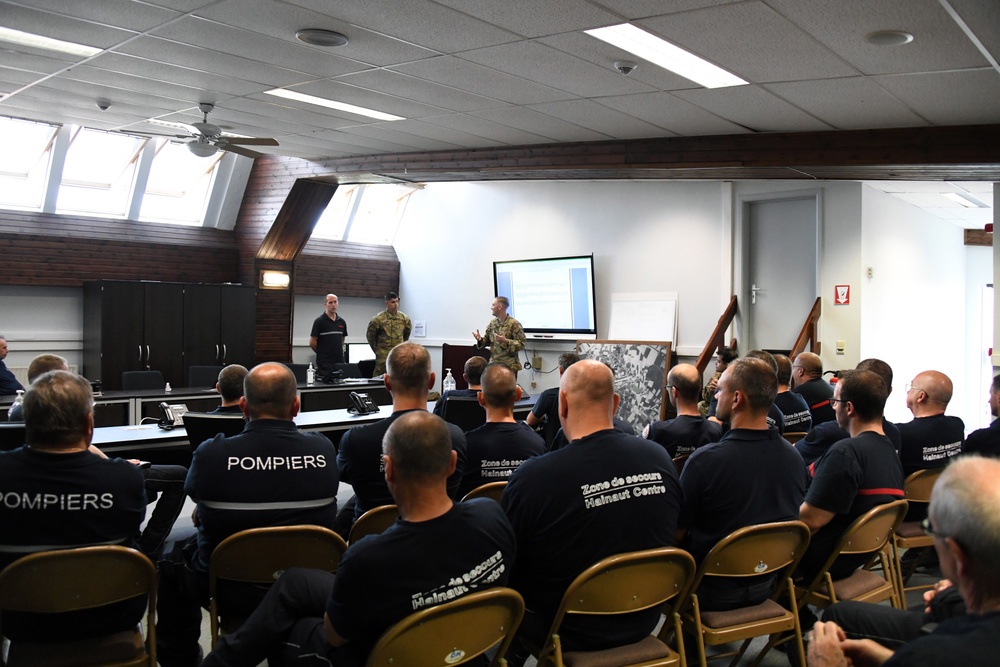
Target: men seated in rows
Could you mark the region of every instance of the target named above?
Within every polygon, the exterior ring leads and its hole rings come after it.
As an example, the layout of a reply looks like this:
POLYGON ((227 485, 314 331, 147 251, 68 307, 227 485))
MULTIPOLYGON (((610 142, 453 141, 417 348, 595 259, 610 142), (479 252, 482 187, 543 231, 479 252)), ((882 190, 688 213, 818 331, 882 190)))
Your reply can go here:
MULTIPOLYGON (((807 484, 805 465, 795 449, 767 424, 766 416, 777 390, 777 380, 770 366, 760 359, 747 357, 731 362, 718 381, 718 416, 731 426, 720 441, 697 449, 687 460, 680 478, 684 502, 678 522, 678 542, 700 563, 716 543, 734 531, 749 525, 797 519, 807 484)), ((697 592, 701 609, 707 611, 724 610, 761 603, 771 595, 777 582, 773 574, 740 580, 707 578, 697 592)))
MULTIPOLYGON (((778 407, 772 402, 768 408, 766 416, 767 427, 776 429, 779 435, 784 433, 785 429, 784 415, 778 407)), ((773 356, 769 352, 762 350, 757 349, 749 351, 744 358, 755 358, 764 361, 777 377, 778 368, 777 363, 773 356)), ((721 424, 724 433, 728 428, 728 424, 716 415, 718 400, 718 392, 716 392, 716 396, 710 409, 709 418, 721 424)))
POLYGON ((1000 419, 996 419, 1000 410, 1000 374, 993 379, 990 387, 989 398, 990 411, 994 419, 990 426, 974 431, 967 436, 962 448, 962 454, 977 454, 990 457, 1000 457, 1000 419))
MULTIPOLYGON (((161 556, 165 541, 182 509, 185 502, 184 482, 188 469, 179 465, 152 465, 142 468, 140 460, 130 459, 129 463, 140 468, 144 481, 147 499, 149 503, 157 502, 134 546, 155 561, 161 556)), ((38 378, 50 371, 69 371, 68 364, 63 357, 52 354, 44 354, 33 358, 28 367, 29 386, 38 378)), ((9 421, 23 421, 23 404, 14 406, 9 415, 9 421)), ((108 458, 99 448, 91 443, 89 451, 100 458, 108 458)))
MULTIPOLYGON (((311 524, 334 528, 339 481, 333 444, 322 434, 299 431, 293 420, 300 408, 295 378, 288 366, 274 362, 257 365, 246 375, 241 405, 249 420, 241 434, 229 437, 220 434, 202 443, 194 452, 184 489, 196 503, 196 535, 176 545, 171 559, 161 564, 158 593, 157 656, 162 667, 194 665, 198 663, 202 608, 208 605, 208 566, 213 549, 228 536, 246 529, 282 525, 311 524)), ((250 586, 232 593, 231 599, 245 598, 237 606, 253 609, 262 593, 250 586)))
MULTIPOLYGON (((393 422, 408 412, 418 410, 426 411, 428 393, 435 383, 435 375, 431 368, 431 359, 426 349, 416 343, 405 342, 392 349, 387 358, 387 370, 383 381, 392 398, 393 412, 388 418, 372 424, 352 428, 342 436, 336 462, 342 480, 352 485, 355 495, 353 515, 338 520, 339 531, 348 533, 354 520, 373 507, 394 503, 386 483, 382 447, 383 437, 393 422)), ((458 463, 448 482, 449 493, 456 500, 466 462, 466 436, 458 426, 449 423, 448 428, 452 435, 452 444, 457 454, 458 463)))
POLYGON ((336 575, 317 570, 292 569, 282 574, 260 605, 237 632, 221 637, 214 651, 202 662, 203 667, 256 665, 271 657, 271 664, 363 665, 377 638, 390 626, 417 611, 486 588, 506 585, 514 558, 515 542, 510 524, 497 503, 483 498, 455 504, 445 486, 456 468, 457 454, 453 447, 451 429, 437 416, 413 409, 393 420, 384 436, 384 474, 401 519, 381 534, 371 535, 351 545, 341 561, 336 575))
MULTIPOLYGON (((568 584, 587 567, 612 554, 674 545, 681 494, 675 467, 666 451, 655 443, 614 430, 611 420, 621 398, 614 392, 614 379, 609 367, 597 360, 581 360, 567 369, 560 380, 559 415, 570 444, 560 449, 525 461, 511 476, 500 502, 513 526, 517 542, 517 555, 510 584, 523 595, 528 609, 519 634, 536 644, 541 643, 568 584)), ((602 649, 637 642, 650 633, 660 618, 659 608, 622 616, 567 618, 560 634, 564 651, 602 649)), ((518 663, 525 652, 517 650, 518 663)))
POLYGON ((933 538, 943 573, 958 589, 967 606, 967 614, 954 616, 942 622, 930 633, 916 638, 894 651, 869 639, 861 640, 848 639, 835 623, 815 624, 809 650, 809 664, 813 667, 847 665, 885 665, 889 667, 927 667, 959 665, 970 667, 995 665, 1000 648, 1000 570, 995 566, 1000 558, 1000 486, 995 482, 1000 476, 1000 461, 970 455, 951 463, 945 470, 934 487, 926 530, 933 538))
MULTIPOLYGON (((37 377, 25 393, 23 405, 27 445, 9 452, 0 452, 0 487, 4 496, 0 508, 0 569, 22 556, 34 552, 92 545, 117 544, 132 546, 146 512, 146 500, 142 475, 137 467, 124 460, 102 458, 88 451, 93 433, 93 398, 90 384, 83 377, 64 371, 52 371, 37 377)), ((59 639, 78 639, 98 634, 108 634, 133 628, 143 615, 147 603, 141 599, 75 615, 71 623, 60 624, 59 639)), ((51 624, 28 616, 4 616, 3 623, 4 636, 15 639, 52 641, 51 624)))
POLYGON ((448 399, 454 397, 458 397, 475 398, 481 388, 481 377, 488 363, 485 358, 478 356, 473 356, 464 363, 463 376, 468 385, 468 389, 459 389, 449 390, 443 393, 439 400, 435 404, 433 413, 443 418, 444 416, 445 404, 448 399))
POLYGON ((459 492, 459 498, 482 484, 507 480, 515 469, 525 460, 544 453, 544 440, 535 431, 525 424, 515 420, 513 411, 514 405, 521 395, 521 390, 516 381, 516 375, 506 365, 490 363, 481 376, 481 388, 477 398, 486 411, 486 424, 465 434, 467 462, 459 492))
POLYGON ((244 366, 237 364, 232 364, 225 367, 220 371, 216 385, 216 389, 221 397, 221 405, 210 412, 216 414, 242 414, 242 409, 240 405, 240 400, 244 394, 244 381, 248 371, 244 366))
POLYGON ((783 414, 785 425, 785 431, 792 433, 807 433, 812 427, 812 419, 808 403, 801 395, 790 390, 792 367, 791 361, 786 355, 778 354, 773 356, 777 365, 778 392, 775 399, 775 405, 783 414))
MULTIPOLYGON (((795 445, 806 464, 810 466, 817 460, 835 443, 850 436, 836 420, 831 422, 825 422, 816 426, 808 432, 806 436, 795 445)), ((870 371, 881 377, 887 388, 888 394, 892 393, 893 372, 888 363, 876 358, 869 358, 858 363, 854 370, 865 370, 870 371)), ((883 432, 892 442, 895 449, 899 451, 901 442, 899 430, 897 426, 883 417, 882 424, 883 432)))
MULTIPOLYGON (((534 405, 526 420, 527 424, 534 429, 545 428, 542 432, 547 450, 551 450, 557 434, 561 427, 558 414, 559 406, 558 399, 559 387, 553 387, 542 391, 538 396, 534 405)), ((569 367, 580 360, 580 356, 574 352, 567 352, 560 355, 558 359, 558 366, 560 378, 569 367)))
POLYGON ((667 394, 671 404, 676 407, 677 415, 674 419, 654 422, 646 427, 643 435, 664 447, 672 458, 690 454, 698 448, 709 443, 716 442, 722 437, 722 428, 720 424, 701 415, 698 409, 698 402, 702 389, 702 377, 696 366, 689 364, 678 364, 669 370, 667 382, 667 394))
POLYGON ((814 428, 822 423, 837 420, 830 399, 834 395, 830 384, 823 377, 823 365, 819 356, 811 352, 801 352, 794 358, 792 366, 792 391, 803 396, 809 407, 814 428))
POLYGON ((730 363, 739 357, 738 353, 735 348, 721 347, 717 349, 716 358, 715 372, 706 384, 703 390, 702 399, 699 403, 699 410, 703 416, 707 416, 710 414, 715 414, 715 406, 718 381, 729 363, 730 363))
POLYGON ((909 422, 897 424, 901 437, 900 457, 905 475, 924 469, 941 468, 948 464, 948 459, 961 453, 964 436, 964 424, 961 418, 944 414, 953 392, 952 382, 946 375, 938 371, 929 370, 919 373, 907 386, 906 405, 915 418, 909 422))
MULTIPOLYGON (((833 401, 838 422, 851 436, 832 445, 814 465, 812 481, 800 510, 800 519, 809 526, 812 536, 809 546, 799 565, 799 574, 809 582, 820 570, 846 528, 858 517, 874 507, 903 497, 903 472, 893 445, 882 429, 883 412, 888 392, 883 379, 871 371, 854 371, 844 372, 836 385, 833 401)), ((828 570, 834 579, 842 578, 861 565, 857 556, 843 556, 828 570)))

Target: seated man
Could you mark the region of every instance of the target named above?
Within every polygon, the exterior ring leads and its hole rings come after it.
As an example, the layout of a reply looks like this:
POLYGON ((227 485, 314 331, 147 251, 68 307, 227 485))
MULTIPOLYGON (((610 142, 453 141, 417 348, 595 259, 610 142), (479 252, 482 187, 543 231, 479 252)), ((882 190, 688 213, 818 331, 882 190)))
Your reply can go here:
MULTIPOLYGON (((826 452, 829 447, 840 440, 850 438, 849 434, 835 420, 820 424, 809 431, 806 436, 794 445, 806 463, 809 467, 826 452)), ((887 387, 887 396, 892 393, 893 372, 888 363, 876 358, 869 358, 858 363, 855 370, 865 370, 873 372, 881 378, 887 387)), ((882 423, 883 432, 892 442, 898 454, 900 447, 900 433, 896 425, 883 418, 882 423)))
MULTIPOLYGON (((779 435, 784 433, 785 429, 784 413, 772 402, 768 409, 766 416, 767 427, 776 429, 779 435)), ((746 355, 746 358, 755 358, 764 361, 770 368, 777 378, 778 368, 777 363, 774 357, 769 352, 757 349, 749 351, 746 355)), ((717 416, 718 391, 710 407, 708 418, 712 421, 721 425, 723 433, 729 428, 728 424, 717 416)))
POLYGON ((423 411, 410 411, 393 421, 384 435, 384 474, 401 518, 382 534, 368 536, 350 547, 340 563, 336 575, 316 570, 293 569, 283 574, 254 613, 235 634, 223 636, 201 667, 256 665, 271 657, 271 664, 363 665, 377 638, 392 625, 416 611, 485 588, 506 585, 514 554, 514 537, 509 523, 497 503, 485 498, 454 504, 445 487, 456 466, 457 454, 453 448, 450 428, 439 418, 423 411))
POLYGON ((915 418, 909 422, 897 424, 901 437, 900 459, 906 476, 918 470, 940 468, 947 465, 948 459, 961 453, 964 436, 964 422, 958 417, 944 415, 953 393, 952 382, 945 374, 932 370, 919 373, 907 386, 906 405, 915 418))
MULTIPOLYGON (((832 402, 838 422, 852 437, 834 444, 814 465, 812 481, 800 510, 800 519, 810 527, 812 538, 798 569, 799 574, 807 583, 818 573, 847 527, 857 518, 874 507, 904 497, 902 469, 891 442, 882 430, 883 411, 887 395, 886 385, 876 373, 855 370, 843 373, 837 384, 832 402)), ((862 565, 867 556, 846 556, 838 559, 829 572, 834 579, 843 578, 862 565)))
POLYGON ((714 415, 716 410, 716 401, 715 397, 718 389, 718 381, 729 363, 740 357, 735 348, 724 347, 720 346, 717 351, 716 358, 715 372, 706 384, 702 391, 702 400, 698 405, 700 413, 705 416, 714 415))
POLYGON ((819 356, 811 352, 802 352, 795 357, 792 367, 792 391, 803 396, 809 407, 814 428, 822 423, 836 420, 835 414, 830 402, 833 392, 831 385, 823 378, 823 365, 819 356))
MULTIPOLYGON (((36 378, 25 393, 23 406, 27 445, 8 452, 0 452, 0 485, 3 501, 0 505, 0 569, 24 555, 40 551, 106 544, 131 546, 145 515, 146 501, 142 476, 137 467, 123 460, 102 458, 88 451, 93 433, 93 399, 91 386, 83 377, 64 371, 51 371, 36 378)), ((144 598, 74 615, 71 623, 60 625, 60 639, 78 639, 97 634, 107 634, 133 628, 147 609, 144 598)), ((9 638, 42 641, 53 640, 50 623, 32 614, 4 617, 4 634, 9 638)))
MULTIPOLYGON (((186 500, 184 489, 184 482, 188 469, 179 465, 152 465, 140 469, 144 479, 147 499, 149 503, 156 502, 150 517, 136 542, 135 547, 151 558, 155 563, 162 554, 164 543, 181 511, 186 500)), ((67 362, 63 357, 52 354, 42 354, 32 360, 28 368, 29 385, 45 373, 56 370, 69 371, 67 362)), ((21 406, 14 406, 9 415, 9 421, 23 421, 21 406)), ((90 452, 102 458, 109 458, 98 448, 92 444, 88 447, 90 452)), ((141 467, 141 460, 129 459, 130 463, 137 467, 141 467)))
MULTIPOLYGON (((807 478, 804 462, 791 445, 767 425, 766 417, 777 389, 777 379, 769 366, 759 359, 746 357, 730 363, 718 382, 718 415, 731 426, 720 441, 697 449, 686 462, 680 478, 684 501, 678 521, 678 543, 700 563, 716 543, 738 529, 756 524, 797 519, 805 493, 807 478)), ((740 580, 707 578, 697 591, 702 610, 711 611, 730 609, 761 603, 772 594, 777 583, 773 574, 740 580)))
MULTIPOLYGON (((561 449, 527 460, 512 474, 501 501, 517 537, 517 558, 511 578, 512 586, 524 595, 527 611, 518 635, 540 644, 568 585, 587 567, 612 554, 674 545, 681 494, 675 467, 665 450, 655 443, 614 430, 611 419, 619 404, 610 367, 596 360, 581 360, 563 373, 559 396, 560 418, 570 443, 561 449)), ((602 618, 573 617, 563 624, 561 636, 564 650, 586 650, 610 648, 636 642, 650 633, 660 618, 660 610, 656 608, 631 614, 602 618)), ((525 654, 516 648, 517 659, 525 654)))
POLYGON ((237 364, 232 364, 225 367, 220 371, 216 385, 216 389, 221 397, 221 405, 210 412, 217 414, 243 414, 240 405, 240 400, 244 394, 244 381, 248 371, 244 366, 237 364))
POLYGON ((778 392, 775 400, 775 404, 784 416, 785 430, 792 433, 806 433, 812 428, 812 419, 808 404, 802 396, 790 390, 792 370, 792 363, 786 355, 776 353, 773 357, 777 366, 778 392))
MULTIPOLYGON (((976 430, 968 435, 962 447, 962 454, 977 454, 990 457, 1000 457, 1000 419, 995 419, 989 427, 976 430)), ((996 375, 991 384, 989 398, 989 403, 992 417, 996 418, 1000 409, 1000 375, 996 375)))
POLYGON ((506 481, 515 469, 525 460, 544 453, 544 440, 528 426, 515 420, 513 410, 515 402, 520 399, 521 389, 516 383, 516 375, 504 364, 490 363, 482 374, 482 386, 477 398, 486 411, 487 423, 466 433, 467 463, 458 495, 462 497, 470 491, 483 484, 499 481, 506 481))
POLYGON ((472 398, 476 397, 481 387, 481 377, 488 363, 485 358, 477 356, 473 356, 465 362, 463 375, 468 385, 468 389, 458 389, 446 391, 436 403, 432 413, 444 418, 445 402, 452 397, 467 397, 472 398))
POLYGON ((807 661, 812 667, 843 665, 885 665, 889 667, 926 667, 960 665, 966 667, 995 666, 1000 648, 1000 570, 995 566, 1000 558, 1000 487, 995 483, 1000 476, 1000 462, 976 456, 962 457, 948 466, 936 483, 930 505, 927 532, 932 535, 943 573, 958 589, 967 606, 968 615, 957 615, 942 622, 929 634, 914 639, 895 651, 870 640, 848 639, 835 623, 816 623, 807 661))
MULTIPOLYGON (((341 479, 352 485, 355 495, 353 515, 337 522, 341 533, 349 532, 351 524, 366 511, 374 507, 394 503, 385 480, 382 448, 383 437, 393 422, 407 412, 418 410, 426 411, 428 392, 435 383, 435 375, 431 369, 431 359, 426 349, 416 343, 405 342, 392 349, 387 358, 387 370, 383 380, 393 402, 393 414, 380 422, 351 428, 342 437, 337 458, 337 463, 341 479)), ((449 423, 453 447, 457 454, 458 464, 448 483, 448 489, 453 499, 458 499, 457 495, 466 462, 466 436, 458 426, 449 423)))
MULTIPOLYGON (((551 450, 552 446, 561 427, 558 414, 558 400, 559 386, 544 390, 539 394, 533 407, 526 420, 527 425, 535 429, 544 428, 542 432, 546 447, 546 451, 551 450)), ((559 377, 572 365, 580 360, 580 356, 574 352, 567 352, 560 355, 558 360, 559 377)))
POLYGON ((702 416, 698 409, 698 402, 702 387, 701 375, 697 368, 690 364, 678 364, 668 372, 667 394, 670 401, 677 411, 677 417, 670 420, 655 422, 647 426, 643 435, 648 439, 657 442, 666 449, 671 458, 690 454, 698 448, 709 443, 716 442, 722 437, 722 429, 721 425, 702 416))
MULTIPOLYGON (((283 364, 271 362, 257 365, 246 375, 241 405, 249 420, 242 433, 228 438, 221 434, 204 442, 195 450, 185 484, 186 493, 196 502, 196 534, 183 543, 176 543, 171 559, 161 565, 158 593, 157 657, 162 667, 186 666, 198 663, 201 608, 208 606, 208 567, 212 551, 222 540, 244 529, 271 526, 313 524, 332 528, 336 518, 339 477, 334 461, 336 450, 324 434, 299 432, 293 420, 300 406, 293 372, 283 364)), ((239 607, 252 607, 261 599, 260 591, 249 590, 239 607)))

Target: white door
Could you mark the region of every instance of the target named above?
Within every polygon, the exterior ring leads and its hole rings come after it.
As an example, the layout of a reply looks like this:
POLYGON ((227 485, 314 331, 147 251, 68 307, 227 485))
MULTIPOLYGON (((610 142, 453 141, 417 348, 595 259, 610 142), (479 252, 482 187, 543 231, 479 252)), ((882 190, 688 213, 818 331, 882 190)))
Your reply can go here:
POLYGON ((812 196, 802 199, 750 201, 745 210, 745 248, 748 272, 740 302, 742 312, 748 319, 749 349, 775 350, 787 353, 791 348, 817 296, 817 198, 812 196))

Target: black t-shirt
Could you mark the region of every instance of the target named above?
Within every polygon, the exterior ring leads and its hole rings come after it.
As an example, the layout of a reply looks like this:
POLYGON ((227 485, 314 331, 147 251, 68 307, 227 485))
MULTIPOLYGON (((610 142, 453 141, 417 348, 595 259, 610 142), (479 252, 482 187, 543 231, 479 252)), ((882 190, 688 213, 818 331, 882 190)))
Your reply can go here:
POLYGON ((454 504, 449 512, 432 520, 415 523, 399 520, 382 534, 367 536, 350 547, 340 563, 326 610, 332 626, 349 643, 340 649, 330 649, 337 659, 331 663, 342 667, 349 665, 363 665, 371 648, 382 633, 392 625, 412 613, 482 589, 507 585, 515 553, 515 540, 510 524, 497 503, 486 498, 454 504))
POLYGON ((1000 611, 985 614, 957 616, 944 621, 929 635, 922 636, 904 645, 885 663, 884 667, 951 667, 958 664, 964 667, 992 667, 997 664, 997 657, 1000 652, 1000 611))
POLYGON ((974 431, 968 435, 962 447, 962 454, 977 454, 990 457, 1000 457, 1000 418, 991 423, 989 427, 974 431))
MULTIPOLYGON (((356 497, 355 519, 366 511, 375 507, 395 503, 385 481, 382 448, 383 437, 393 422, 408 411, 396 411, 387 418, 376 423, 355 427, 345 432, 341 439, 336 461, 342 481, 352 485, 356 497)), ((458 499, 458 490, 466 465, 466 436, 459 427, 453 424, 447 424, 451 435, 453 448, 457 453, 456 471, 448 478, 448 493, 454 499, 458 499)))
MULTIPOLYGON (((848 432, 841 428, 835 420, 831 422, 825 422, 811 429, 804 438, 795 443, 795 447, 799 452, 806 464, 810 465, 820 458, 834 443, 850 437, 848 432)), ((883 432, 890 439, 898 455, 901 437, 897 426, 883 418, 882 422, 883 432)))
POLYGON ((684 546, 699 563, 717 542, 739 528, 755 524, 798 519, 800 506, 805 495, 807 480, 805 465, 793 447, 774 430, 733 429, 727 432, 720 441, 700 448, 688 458, 680 478, 684 501, 678 523, 680 528, 689 529, 684 546))
MULTIPOLYGON (((904 497, 902 467, 890 440, 886 436, 864 431, 856 437, 838 441, 815 463, 813 479, 804 501, 812 506, 835 514, 831 521, 813 535, 806 553, 799 565, 799 571, 808 579, 815 575, 829 556, 844 531, 856 518, 875 507, 904 497)), ((842 578, 864 563, 868 556, 840 557, 830 571, 833 578, 842 578)))
POLYGON ((194 452, 185 483, 185 491, 199 506, 198 553, 191 565, 197 571, 207 572, 212 551, 222 540, 239 531, 260 527, 303 524, 314 524, 333 529, 337 510, 339 475, 335 461, 336 451, 329 439, 319 433, 300 432, 291 420, 258 419, 248 422, 241 434, 226 438, 221 434, 201 444, 194 452))
POLYGON ((444 414, 445 402, 452 397, 465 397, 476 398, 478 394, 478 390, 470 389, 457 389, 446 391, 436 402, 432 413, 438 416, 444 418, 444 414))
POLYGON ((812 419, 809 406, 804 397, 792 391, 778 393, 773 404, 783 413, 785 424, 785 432, 808 432, 812 426, 812 419))
POLYGON ((803 396, 808 404, 812 418, 812 426, 815 427, 822 423, 829 421, 836 421, 836 415, 830 400, 833 396, 833 389, 827 381, 821 378, 816 378, 795 387, 792 391, 803 396))
MULTIPOLYGON (((773 403, 772 403, 768 410, 766 421, 769 428, 776 429, 779 435, 783 434, 785 430, 785 425, 784 416, 780 409, 773 403)), ((716 411, 717 403, 713 403, 710 407, 708 416, 712 417, 716 417, 716 411)), ((729 431, 729 426, 728 422, 722 422, 722 433, 729 431)))
MULTIPOLYGON (((612 554, 674 545, 681 493, 675 467, 665 450, 655 443, 608 428, 581 438, 558 450, 525 461, 510 478, 501 503, 511 521, 519 545, 511 584, 525 597, 527 607, 550 621, 568 585, 580 572, 601 559, 612 554)), ((659 608, 633 614, 597 619, 571 617, 564 622, 561 636, 569 650, 607 648, 637 641, 650 633, 660 617, 659 608)))
POLYGON ((317 339, 316 353, 317 357, 317 368, 321 370, 333 370, 334 364, 344 363, 344 344, 348 334, 346 321, 337 314, 336 320, 331 320, 324 311, 314 322, 309 336, 317 339))
POLYGON ((718 423, 701 416, 681 415, 671 420, 658 421, 651 424, 646 437, 658 443, 666 449, 671 458, 691 453, 703 445, 719 441, 722 436, 722 426, 718 423))
POLYGON ((532 409, 532 414, 538 419, 542 421, 544 429, 543 434, 547 451, 552 449, 552 446, 561 427, 558 411, 558 399, 559 387, 554 387, 545 390, 540 393, 532 409))
POLYGON ((466 467, 458 493, 461 498, 470 491, 483 484, 499 481, 506 481, 515 469, 525 460, 544 453, 544 439, 524 423, 498 422, 488 422, 482 426, 466 433, 466 467))
POLYGON ((901 437, 900 457, 905 476, 918 470, 940 468, 947 466, 948 459, 961 453, 964 436, 964 423, 960 418, 942 414, 927 417, 915 418, 909 422, 897 424, 901 437))

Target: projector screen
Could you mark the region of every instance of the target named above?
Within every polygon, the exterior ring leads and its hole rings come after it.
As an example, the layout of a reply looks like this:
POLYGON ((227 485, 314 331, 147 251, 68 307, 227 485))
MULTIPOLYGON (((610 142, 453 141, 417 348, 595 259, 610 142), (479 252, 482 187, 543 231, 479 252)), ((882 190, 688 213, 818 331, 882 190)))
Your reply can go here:
POLYGON ((509 314, 520 321, 528 338, 547 339, 595 339, 597 334, 593 255, 586 256, 494 262, 495 295, 507 297, 511 303, 509 314))

